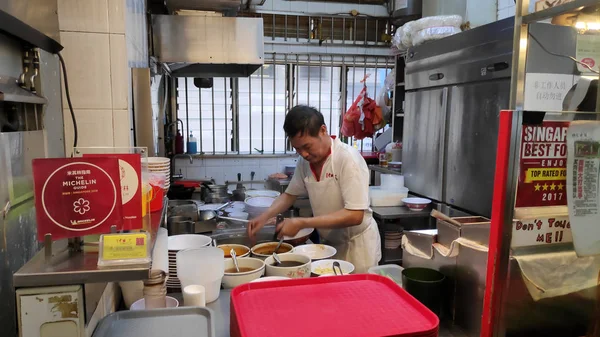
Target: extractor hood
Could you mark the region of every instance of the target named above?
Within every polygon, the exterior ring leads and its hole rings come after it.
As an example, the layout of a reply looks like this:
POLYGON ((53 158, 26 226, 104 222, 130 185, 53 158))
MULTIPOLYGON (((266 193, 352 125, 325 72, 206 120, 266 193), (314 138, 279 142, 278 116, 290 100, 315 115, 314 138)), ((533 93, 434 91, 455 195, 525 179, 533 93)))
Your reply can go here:
POLYGON ((152 21, 154 48, 154 56, 171 71, 171 75, 177 77, 248 77, 264 64, 263 28, 263 18, 222 17, 187 15, 152 15, 152 21))

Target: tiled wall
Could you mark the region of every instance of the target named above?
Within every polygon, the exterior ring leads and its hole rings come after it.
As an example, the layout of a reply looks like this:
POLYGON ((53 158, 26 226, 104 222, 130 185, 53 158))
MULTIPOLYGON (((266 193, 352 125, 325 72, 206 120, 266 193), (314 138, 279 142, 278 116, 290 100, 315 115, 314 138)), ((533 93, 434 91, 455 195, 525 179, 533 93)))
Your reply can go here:
MULTIPOLYGON (((233 181, 237 180, 237 173, 242 173, 242 180, 250 180, 250 172, 256 172, 255 180, 264 180, 271 174, 279 172, 283 172, 286 165, 295 165, 297 161, 297 157, 284 156, 286 157, 250 158, 211 158, 195 159, 191 164, 188 158, 178 158, 175 162, 175 174, 181 172, 185 179, 194 179, 211 178, 215 179, 216 183, 221 184, 228 180, 233 181)), ((258 186, 253 187, 258 188, 258 186)))
POLYGON ((516 7, 515 9, 515 4, 514 0, 498 0, 498 20, 504 19, 515 15, 516 7))
MULTIPOLYGON (((70 94, 78 125, 78 146, 130 146, 131 140, 130 106, 129 101, 130 73, 127 62, 127 53, 125 35, 125 0, 58 0, 58 12, 61 44, 65 47, 62 53, 67 66, 70 94)), ((67 156, 72 152, 73 128, 63 85, 63 109, 65 124, 65 144, 67 156)))

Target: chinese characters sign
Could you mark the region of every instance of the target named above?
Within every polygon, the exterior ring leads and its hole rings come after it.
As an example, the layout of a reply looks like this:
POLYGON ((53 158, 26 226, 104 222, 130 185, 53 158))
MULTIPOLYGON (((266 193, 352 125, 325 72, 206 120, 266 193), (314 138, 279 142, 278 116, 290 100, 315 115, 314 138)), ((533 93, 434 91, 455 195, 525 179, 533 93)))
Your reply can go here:
POLYGON ((566 205, 566 175, 566 161, 567 151, 566 138, 569 122, 543 122, 543 125, 524 125, 521 142, 519 177, 515 207, 530 207, 566 205))
POLYGON ((148 258, 147 234, 143 233, 133 233, 131 234, 104 234, 102 240, 102 260, 116 260, 139 259, 148 258))
POLYGON ((513 226, 511 244, 511 248, 561 243, 573 242, 571 227, 568 216, 551 217, 530 219, 521 219, 513 221, 513 226))
POLYGON ((32 163, 33 170, 38 240, 43 241, 46 234, 52 234, 52 240, 109 232, 112 225, 116 225, 119 231, 122 225, 120 184, 119 179, 119 168, 117 159, 107 158, 58 158, 56 159, 35 159, 32 163))
POLYGON ((535 111, 562 111, 562 104, 565 97, 568 92, 574 84, 574 75, 556 74, 532 73, 527 73, 525 83, 525 92, 524 109, 535 111))

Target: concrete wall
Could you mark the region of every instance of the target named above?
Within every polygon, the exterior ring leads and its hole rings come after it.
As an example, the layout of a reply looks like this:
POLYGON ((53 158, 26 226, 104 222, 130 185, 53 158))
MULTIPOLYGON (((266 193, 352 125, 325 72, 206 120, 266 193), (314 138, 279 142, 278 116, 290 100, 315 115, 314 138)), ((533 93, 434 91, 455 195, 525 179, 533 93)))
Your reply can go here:
MULTIPOLYGON (((62 53, 67 66, 70 93, 78 127, 78 146, 131 146, 130 87, 130 73, 127 61, 127 50, 125 32, 125 12, 126 0, 58 0, 58 12, 61 44, 65 47, 62 53)), ((65 123, 65 146, 67 155, 72 154, 73 127, 66 99, 63 82, 63 111, 65 123)))

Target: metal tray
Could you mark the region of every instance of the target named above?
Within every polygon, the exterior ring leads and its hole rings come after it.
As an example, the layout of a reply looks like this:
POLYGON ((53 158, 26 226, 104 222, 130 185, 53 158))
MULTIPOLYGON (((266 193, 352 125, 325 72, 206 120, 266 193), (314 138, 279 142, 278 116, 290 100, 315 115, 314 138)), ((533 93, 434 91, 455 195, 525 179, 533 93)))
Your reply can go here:
POLYGON ((176 308, 130 311, 122 311, 114 313, 106 317, 100 322, 91 337, 127 337, 131 336, 158 337, 173 336, 188 337, 215 337, 215 320, 214 313, 211 309, 203 307, 181 307, 176 308))

